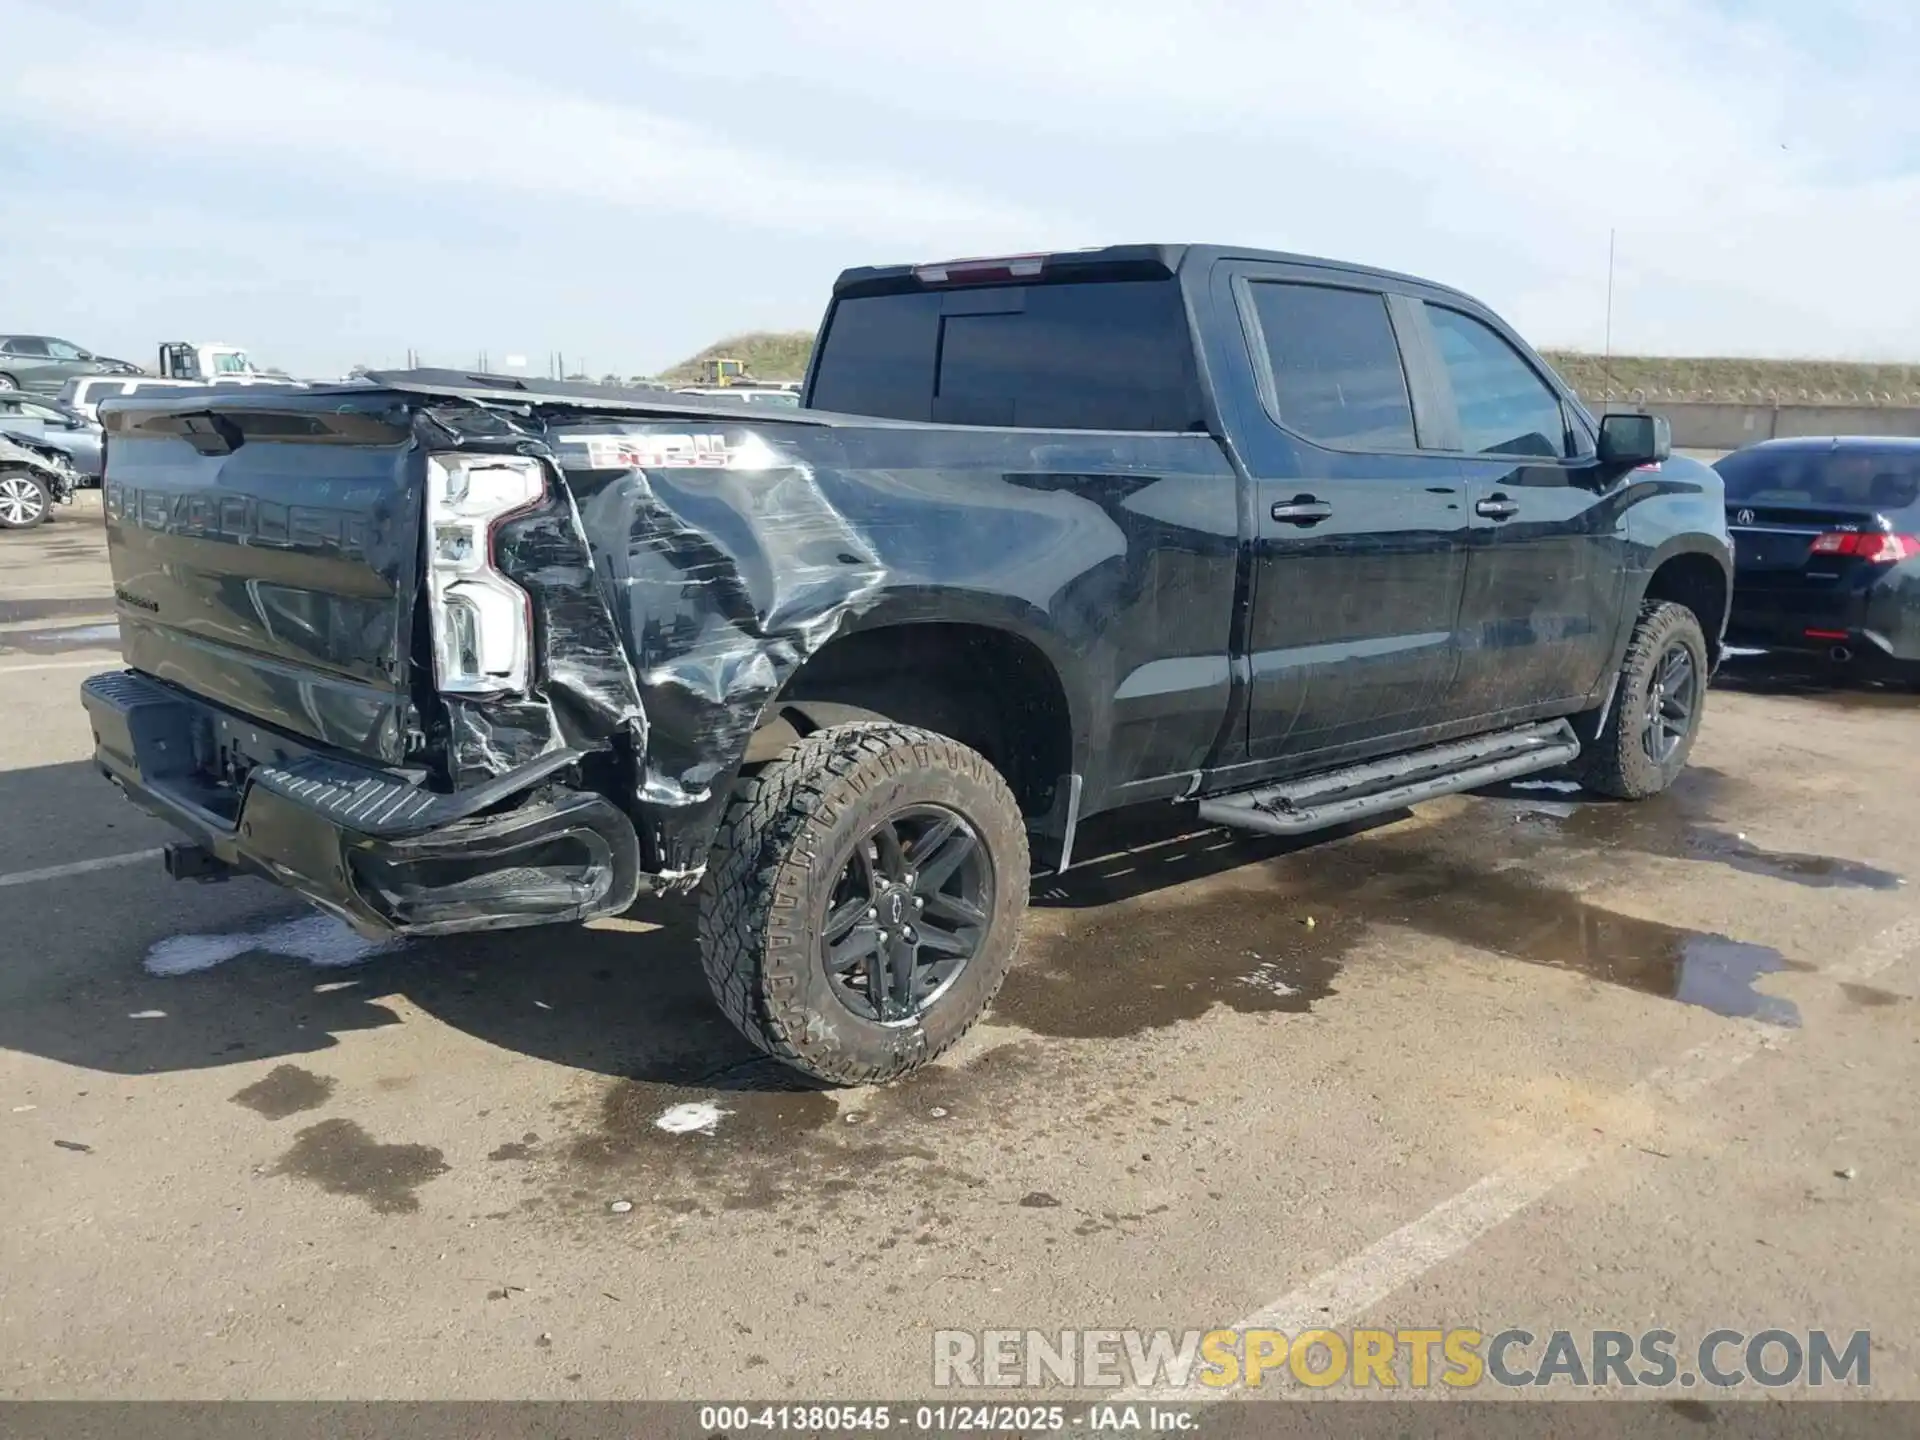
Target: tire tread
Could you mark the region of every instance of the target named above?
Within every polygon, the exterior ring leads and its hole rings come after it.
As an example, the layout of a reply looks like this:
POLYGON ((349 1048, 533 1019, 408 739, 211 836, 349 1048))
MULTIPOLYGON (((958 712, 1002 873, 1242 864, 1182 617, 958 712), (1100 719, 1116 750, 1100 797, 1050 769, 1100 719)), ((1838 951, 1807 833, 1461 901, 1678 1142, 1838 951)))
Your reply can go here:
MULTIPOLYGON (((886 720, 837 725, 807 736, 741 783, 716 835, 700 895, 698 931, 702 964, 716 1000, 729 1020, 760 1050, 812 1076, 838 1084, 879 1084, 937 1058, 970 1029, 1001 987, 1004 964, 968 1022, 932 1050, 920 1025, 898 1032, 906 1043, 884 1059, 853 1055, 827 1028, 807 1025, 804 1006, 784 999, 799 989, 799 968, 814 964, 813 944, 802 908, 814 859, 830 842, 840 810, 871 786, 911 769, 952 770, 983 784, 1016 820, 1020 810, 1001 776, 981 754, 945 736, 886 720)), ((1013 825, 1018 843, 1013 872, 997 882, 1025 887, 1029 864, 1024 826, 1013 825)))

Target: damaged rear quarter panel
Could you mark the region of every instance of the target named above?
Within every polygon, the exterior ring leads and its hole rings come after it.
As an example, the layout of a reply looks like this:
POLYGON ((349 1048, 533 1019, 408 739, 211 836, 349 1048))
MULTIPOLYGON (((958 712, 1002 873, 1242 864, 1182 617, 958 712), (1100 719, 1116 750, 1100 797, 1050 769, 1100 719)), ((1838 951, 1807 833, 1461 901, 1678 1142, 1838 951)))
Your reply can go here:
POLYGON ((822 418, 822 422, 609 421, 574 418, 554 421, 549 437, 574 493, 601 587, 631 655, 647 729, 637 793, 651 864, 668 873, 698 872, 750 737, 790 679, 830 641, 858 630, 923 621, 983 625, 1024 638, 1052 663, 1068 701, 1076 769, 1091 769, 1096 792, 1116 767, 1123 782, 1145 771, 1196 768, 1215 739, 1226 702, 1226 676, 1209 664, 1201 691, 1170 711, 1165 693, 1130 717, 1115 697, 1129 674, 1227 652, 1238 530, 1233 472, 1210 436, 1009 431, 822 418), (1114 735, 1102 756, 1089 757, 1089 736, 1114 735))

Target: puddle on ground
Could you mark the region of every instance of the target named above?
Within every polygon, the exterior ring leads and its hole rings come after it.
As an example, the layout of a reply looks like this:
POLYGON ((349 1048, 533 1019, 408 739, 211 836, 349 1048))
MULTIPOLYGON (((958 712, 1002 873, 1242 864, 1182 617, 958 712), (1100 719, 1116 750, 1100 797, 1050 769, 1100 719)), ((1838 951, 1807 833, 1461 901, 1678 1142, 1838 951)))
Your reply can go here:
POLYGON ((324 1077, 290 1064, 283 1064, 274 1068, 267 1076, 235 1093, 231 1100, 271 1120, 281 1120, 294 1114, 319 1108, 333 1093, 337 1082, 332 1077, 324 1077))
POLYGON ((344 1118, 324 1121, 300 1131, 293 1146, 267 1174, 304 1179, 333 1194, 359 1198, 380 1214, 413 1213, 421 1208, 416 1189, 449 1170, 439 1149, 417 1144, 384 1144, 375 1141, 360 1125, 344 1118))
POLYGON ((1629 849, 1657 857, 1717 863, 1736 870, 1809 887, 1894 890, 1906 883, 1900 874, 1860 862, 1827 855, 1769 850, 1711 818, 1751 800, 1750 785, 1707 767, 1688 767, 1668 792, 1641 802, 1624 802, 1582 793, 1579 786, 1563 780, 1512 782, 1475 792, 1478 797, 1513 803, 1518 823, 1535 826, 1577 843, 1607 849, 1629 849))
POLYGON ((1020 956, 994 1004, 994 1017, 1044 1035, 1081 1039, 1125 1037, 1199 1018, 1218 1004, 1243 1013, 1304 1014, 1333 993, 1342 957, 1366 932, 1364 921, 1321 908, 1311 929, 1305 924, 1313 907, 1270 906, 1263 897, 1236 886, 1217 902, 1182 904, 1174 897, 1070 922, 1063 933, 1037 934, 1032 920, 1020 956))
POLYGON ((56 654, 79 650, 118 649, 121 642, 120 630, 117 621, 26 630, 0 630, 0 654, 56 654))
POLYGON ((1628 849, 1658 857, 1719 864, 1741 872, 1814 888, 1859 888, 1884 891, 1901 888, 1905 880, 1897 873, 1861 862, 1826 855, 1771 850, 1751 842, 1741 833, 1692 818, 1685 797, 1663 796, 1639 802, 1621 802, 1595 798, 1578 804, 1539 805, 1522 799, 1520 822, 1545 827, 1569 840, 1606 849, 1628 849))
MULTIPOLYGON (((1245 1012, 1306 1013, 1334 993, 1347 954, 1377 925, 1400 927, 1480 951, 1579 974, 1732 1017, 1791 1027, 1800 1024, 1796 1006, 1755 988, 1763 975, 1808 968, 1770 948, 1620 913, 1510 872, 1478 868, 1440 855, 1421 831, 1299 850, 1275 864, 1136 905, 1075 918, 1031 921, 1023 955, 995 1005, 996 1018, 1045 1035, 1115 1039, 1196 1018, 1218 1003, 1245 1012)), ((1054 883, 1070 895, 1075 879, 1071 872, 1054 883)), ((1137 868, 1150 871, 1157 862, 1143 854, 1137 868)), ((1172 844, 1214 843, 1196 835, 1172 844)))

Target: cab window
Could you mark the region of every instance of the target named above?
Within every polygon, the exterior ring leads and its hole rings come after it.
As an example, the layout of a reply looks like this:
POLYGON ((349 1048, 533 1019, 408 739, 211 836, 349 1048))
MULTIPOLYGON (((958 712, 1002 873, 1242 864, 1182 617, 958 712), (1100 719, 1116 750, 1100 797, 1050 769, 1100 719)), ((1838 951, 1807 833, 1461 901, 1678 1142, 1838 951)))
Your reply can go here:
POLYGON ((1558 459, 1569 455, 1567 423, 1558 395, 1512 345, 1485 323, 1462 312, 1430 303, 1425 306, 1439 355, 1453 392, 1463 448, 1468 453, 1558 459))

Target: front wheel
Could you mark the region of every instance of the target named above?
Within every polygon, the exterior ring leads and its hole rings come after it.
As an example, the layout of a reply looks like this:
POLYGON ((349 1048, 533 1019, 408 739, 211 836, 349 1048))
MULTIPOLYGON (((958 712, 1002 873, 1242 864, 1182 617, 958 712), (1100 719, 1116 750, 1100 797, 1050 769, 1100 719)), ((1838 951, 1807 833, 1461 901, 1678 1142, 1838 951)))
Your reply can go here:
POLYGON ((883 721, 840 724, 807 736, 744 782, 718 835, 700 894, 699 944, 710 988, 729 1019, 759 1048, 816 1079, 841 1085, 883 1083, 927 1064, 959 1040, 989 1006, 1011 964, 1029 884, 1029 856, 1022 813, 1003 779, 984 757, 944 735, 883 721))
POLYGON ((52 501, 50 490, 41 479, 28 471, 0 471, 0 529, 28 529, 40 525, 47 517, 52 501))
POLYGON ((1648 601, 1642 608, 1624 659, 1618 688, 1605 725, 1583 753, 1580 778, 1588 790, 1623 799, 1643 799, 1667 789, 1685 766, 1704 711, 1709 671, 1708 647, 1694 612, 1677 603, 1648 601))

